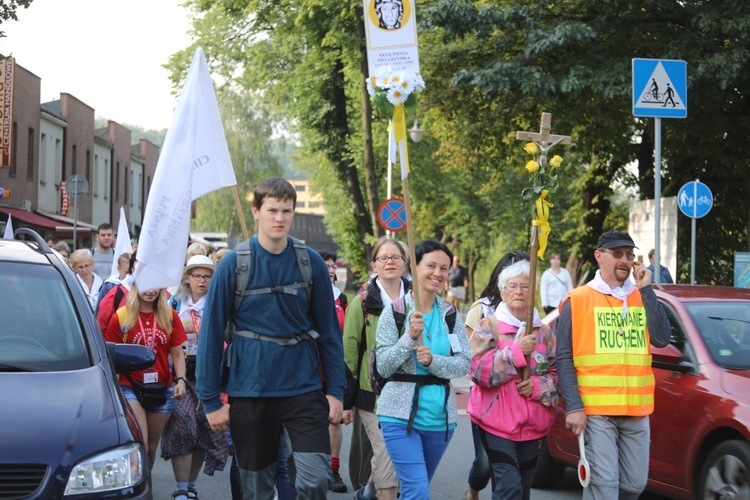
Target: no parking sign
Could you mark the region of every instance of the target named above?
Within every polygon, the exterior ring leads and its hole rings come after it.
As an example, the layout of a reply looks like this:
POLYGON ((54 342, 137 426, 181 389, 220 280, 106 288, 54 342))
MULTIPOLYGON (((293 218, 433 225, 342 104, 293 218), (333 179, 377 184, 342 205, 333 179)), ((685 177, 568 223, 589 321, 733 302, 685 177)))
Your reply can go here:
POLYGON ((378 222, 383 229, 394 232, 399 232, 404 230, 407 226, 406 210, 404 200, 400 198, 395 197, 385 200, 380 204, 377 215, 378 222))

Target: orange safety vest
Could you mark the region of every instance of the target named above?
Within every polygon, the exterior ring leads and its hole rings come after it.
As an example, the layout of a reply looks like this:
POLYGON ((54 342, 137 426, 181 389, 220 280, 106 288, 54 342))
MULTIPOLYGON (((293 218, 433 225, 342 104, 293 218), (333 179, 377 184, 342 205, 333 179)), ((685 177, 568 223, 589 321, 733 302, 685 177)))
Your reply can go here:
POLYGON ((566 301, 570 299, 572 318, 572 354, 581 396, 587 415, 629 416, 644 416, 653 413, 655 380, 651 367, 650 338, 646 322, 646 315, 641 296, 638 290, 628 296, 628 308, 626 318, 622 318, 622 301, 610 295, 605 295, 588 286, 582 286, 570 292, 566 301))

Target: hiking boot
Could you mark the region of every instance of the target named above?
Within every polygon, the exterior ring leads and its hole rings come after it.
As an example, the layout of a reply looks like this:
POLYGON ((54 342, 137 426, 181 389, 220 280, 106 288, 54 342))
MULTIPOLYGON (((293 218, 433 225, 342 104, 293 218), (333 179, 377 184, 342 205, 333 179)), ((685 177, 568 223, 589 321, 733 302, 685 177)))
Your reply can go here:
POLYGON ((338 470, 332 470, 333 482, 331 483, 330 490, 337 493, 344 493, 348 491, 348 489, 340 475, 338 470))

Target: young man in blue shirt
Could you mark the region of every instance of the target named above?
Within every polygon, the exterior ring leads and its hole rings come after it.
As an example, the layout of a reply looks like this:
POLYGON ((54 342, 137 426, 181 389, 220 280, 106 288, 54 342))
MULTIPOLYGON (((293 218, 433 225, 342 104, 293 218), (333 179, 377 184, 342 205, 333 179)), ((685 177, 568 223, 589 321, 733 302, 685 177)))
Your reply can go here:
POLYGON ((298 498, 325 499, 330 481, 330 443, 328 431, 329 422, 339 422, 342 416, 345 375, 341 334, 335 312, 326 265, 317 252, 307 249, 312 272, 312 287, 300 286, 302 276, 289 234, 296 204, 296 191, 286 180, 270 177, 257 185, 251 211, 258 224, 258 234, 250 239, 251 271, 247 289, 255 292, 244 297, 238 309, 232 314, 236 285, 237 251, 228 253, 217 267, 207 296, 197 358, 197 390, 212 429, 226 430, 230 424, 244 498, 270 500, 274 495, 274 481, 280 434, 286 437, 297 473, 292 482, 298 498), (224 353, 224 331, 230 319, 234 323, 235 331, 230 347, 224 353), (229 396, 229 403, 223 405, 220 398, 223 391, 229 396), (324 393, 320 367, 327 382, 324 393))

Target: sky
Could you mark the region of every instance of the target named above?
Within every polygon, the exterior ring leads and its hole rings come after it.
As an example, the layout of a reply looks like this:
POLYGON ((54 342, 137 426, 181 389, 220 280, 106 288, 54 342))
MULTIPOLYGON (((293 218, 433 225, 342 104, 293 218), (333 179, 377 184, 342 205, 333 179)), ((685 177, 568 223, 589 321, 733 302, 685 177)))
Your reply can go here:
POLYGON ((138 125, 146 129, 163 129, 169 127, 178 98, 172 95, 168 71, 161 66, 167 63, 170 55, 190 45, 190 39, 187 33, 190 27, 187 11, 180 4, 185 0, 33 0, 28 9, 18 9, 18 21, 8 20, 0 26, 7 36, 0 39, 0 54, 14 56, 17 64, 41 78, 41 103, 59 99, 60 93, 68 93, 95 109, 95 118, 106 118, 122 124, 138 125))

